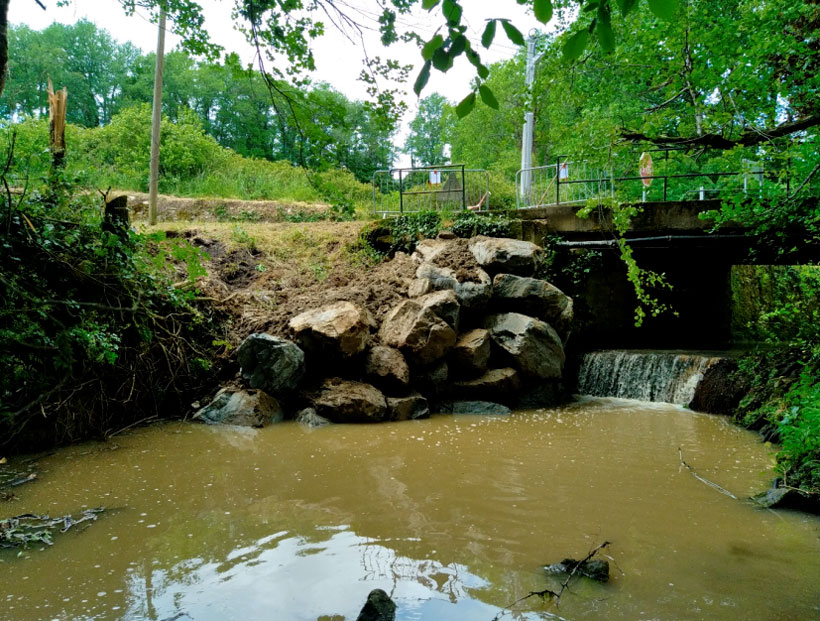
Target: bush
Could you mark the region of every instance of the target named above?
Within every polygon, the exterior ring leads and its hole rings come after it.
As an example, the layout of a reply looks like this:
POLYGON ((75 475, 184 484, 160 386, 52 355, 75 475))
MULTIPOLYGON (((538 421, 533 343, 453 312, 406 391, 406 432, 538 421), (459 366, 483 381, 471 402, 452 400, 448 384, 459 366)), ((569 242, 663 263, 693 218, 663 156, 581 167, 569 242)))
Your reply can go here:
POLYGON ((511 234, 512 225, 510 220, 504 216, 486 215, 469 211, 463 211, 458 214, 453 222, 452 229, 453 233, 459 237, 468 238, 478 235, 482 235, 490 237, 509 237, 511 234))
POLYGON ((416 213, 399 216, 389 221, 389 225, 393 239, 393 245, 392 252, 401 251, 412 252, 419 241, 426 238, 432 238, 436 236, 441 227, 441 217, 439 213, 434 211, 421 211, 416 213))
POLYGON ((777 426, 782 447, 777 456, 778 463, 777 468, 788 485, 800 488, 813 494, 820 495, 820 379, 817 374, 804 370, 799 379, 785 395, 783 412, 777 426))

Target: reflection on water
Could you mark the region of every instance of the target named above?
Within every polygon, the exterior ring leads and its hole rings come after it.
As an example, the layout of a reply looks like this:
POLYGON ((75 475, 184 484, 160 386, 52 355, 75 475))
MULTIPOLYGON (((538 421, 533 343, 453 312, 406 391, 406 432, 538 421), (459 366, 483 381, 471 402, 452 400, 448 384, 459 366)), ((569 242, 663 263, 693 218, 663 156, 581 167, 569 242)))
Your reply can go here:
POLYGON ((509 417, 437 417, 430 420, 371 426, 334 426, 312 430, 288 423, 258 431, 173 424, 143 430, 117 440, 118 449, 90 444, 65 450, 41 461, 40 481, 20 490, 18 502, 0 505, 2 516, 33 511, 60 514, 99 504, 112 509, 86 531, 64 535, 52 549, 0 553, 0 579, 5 600, 0 619, 251 619, 353 621, 371 588, 384 588, 399 605, 399 619, 462 620, 577 618, 740 619, 820 619, 820 519, 802 514, 762 511, 716 492, 680 468, 677 448, 700 474, 743 498, 760 489, 771 476, 771 452, 752 435, 716 417, 696 414, 672 406, 596 398, 554 410, 517 413, 509 417), (540 568, 569 556, 580 557, 603 540, 611 540, 612 581, 606 585, 579 583, 559 606, 530 597, 507 613, 501 609, 529 592, 557 586, 540 568))

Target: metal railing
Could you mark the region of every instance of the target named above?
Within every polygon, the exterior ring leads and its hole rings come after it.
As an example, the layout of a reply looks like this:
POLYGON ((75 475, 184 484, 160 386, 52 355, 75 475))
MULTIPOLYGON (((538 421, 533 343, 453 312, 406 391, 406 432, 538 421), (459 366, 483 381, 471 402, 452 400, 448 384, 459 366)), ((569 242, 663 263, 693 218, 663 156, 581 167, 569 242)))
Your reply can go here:
POLYGON ((516 174, 516 203, 518 209, 542 206, 547 204, 576 203, 613 196, 613 187, 611 175, 595 169, 586 162, 574 162, 559 157, 556 164, 519 170, 516 174))
POLYGON ((490 194, 489 187, 489 173, 482 169, 469 169, 462 165, 444 165, 438 166, 403 168, 375 171, 373 178, 373 197, 374 213, 383 217, 423 211, 460 210, 469 209, 485 211, 489 209, 490 194))

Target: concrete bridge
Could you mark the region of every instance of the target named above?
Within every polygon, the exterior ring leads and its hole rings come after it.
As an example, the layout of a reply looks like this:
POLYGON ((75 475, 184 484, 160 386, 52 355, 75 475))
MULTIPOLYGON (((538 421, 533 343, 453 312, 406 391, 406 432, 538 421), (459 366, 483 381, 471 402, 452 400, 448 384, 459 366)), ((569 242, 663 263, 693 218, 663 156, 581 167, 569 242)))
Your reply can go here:
POLYGON ((798 231, 786 235, 781 242, 799 249, 785 260, 774 253, 750 252, 756 240, 741 226, 725 226, 715 233, 710 232, 711 224, 699 217, 699 213, 720 208, 721 200, 641 203, 641 213, 633 218, 630 230, 624 235, 639 266, 664 275, 674 289, 652 291, 653 296, 672 307, 678 315, 666 313, 658 317, 647 317, 641 329, 634 326, 634 311, 637 304, 633 286, 626 278, 626 267, 621 258, 609 211, 604 209, 596 210, 585 220, 574 215, 581 205, 564 204, 506 212, 515 222, 516 237, 542 244, 547 236, 561 238, 557 245, 566 258, 580 259, 584 269, 574 295, 581 298, 578 335, 584 347, 717 348, 731 346, 732 266, 742 264, 812 263, 820 261, 820 245, 809 241, 798 231))

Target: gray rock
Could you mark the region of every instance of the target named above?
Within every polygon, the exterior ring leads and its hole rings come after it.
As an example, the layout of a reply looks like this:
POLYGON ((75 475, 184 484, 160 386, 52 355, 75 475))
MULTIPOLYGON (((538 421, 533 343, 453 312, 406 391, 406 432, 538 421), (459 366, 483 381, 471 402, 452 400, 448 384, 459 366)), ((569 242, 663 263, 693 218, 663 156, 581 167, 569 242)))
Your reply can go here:
POLYGON ((455 398, 507 402, 515 400, 520 386, 518 373, 514 368, 491 369, 478 378, 453 382, 450 387, 450 394, 455 398))
POLYGON ((433 291, 432 285, 430 280, 425 278, 415 278, 408 287, 408 297, 415 298, 422 296, 433 291))
POLYGON ((296 422, 303 424, 311 428, 316 428, 326 426, 332 423, 331 421, 319 415, 314 408, 304 408, 296 413, 295 418, 296 422))
POLYGON ((422 307, 430 310, 437 316, 448 324, 454 331, 458 332, 460 313, 460 305, 454 291, 450 290, 442 290, 426 294, 420 297, 416 300, 422 307))
POLYGON ((415 300, 405 300, 387 314, 380 330, 380 338, 384 344, 400 349, 412 362, 423 365, 432 363, 444 356, 455 343, 456 335, 452 328, 439 318, 430 310, 423 307, 415 300))
MULTIPOLYGON (((417 280, 427 280, 431 289, 436 291, 449 289, 454 291, 460 305, 467 310, 478 310, 486 306, 492 295, 492 282, 488 274, 482 270, 478 272, 479 282, 468 281, 460 282, 452 269, 427 263, 423 263, 417 268, 416 275, 417 280)), ((416 290, 421 290, 421 285, 415 285, 416 290)))
POLYGON ((578 561, 573 559, 565 559, 559 563, 545 566, 545 571, 550 574, 572 574, 575 576, 583 576, 602 583, 608 582, 609 578, 609 565, 608 561, 600 559, 590 559, 582 561, 578 561))
POLYGON ((247 337, 238 350, 237 354, 242 376, 252 388, 258 388, 271 395, 294 390, 305 373, 305 358, 303 350, 294 343, 288 340, 258 332, 247 337))
POLYGON ((284 413, 278 401, 264 392, 257 390, 240 390, 224 388, 217 393, 212 402, 196 412, 193 418, 208 424, 214 424, 235 425, 251 427, 263 427, 272 423, 281 422, 284 418, 284 413))
POLYGON ((507 407, 498 403, 483 401, 459 401, 451 403, 447 410, 456 415, 464 415, 468 414, 483 415, 507 415, 511 414, 511 410, 507 407))
POLYGON ((366 310, 351 302, 341 301, 323 307, 310 310, 291 319, 288 325, 295 334, 297 342, 307 351, 326 355, 330 353, 351 356, 362 352, 365 348, 369 334, 369 318, 366 310))
MULTIPOLYGON (((820 501, 815 497, 808 496, 793 488, 775 486, 751 498, 752 501, 757 505, 764 508, 792 509, 814 513, 820 513, 820 501)), ((775 482, 776 486, 780 481, 779 480, 775 482)))
POLYGON ((542 251, 540 247, 530 242, 504 238, 491 238, 479 236, 470 240, 469 248, 479 264, 491 273, 506 273, 530 276, 534 272, 537 260, 542 251))
POLYGON ((561 340, 553 328, 543 321, 517 313, 506 313, 488 317, 485 324, 489 330, 494 343, 501 351, 510 363, 517 367, 526 376, 539 379, 561 379, 565 360, 565 356, 561 340))
POLYGON ((380 346, 375 346, 368 353, 365 364, 365 372, 369 381, 386 390, 401 390, 406 389, 410 382, 410 370, 404 357, 400 351, 392 347, 380 346))
POLYGON ((562 382, 558 381, 541 380, 519 393, 519 397, 517 405, 521 409, 529 409, 555 407, 568 401, 569 395, 564 388, 562 382))
POLYGON ((381 422, 387 419, 387 403, 383 394, 372 385, 335 378, 330 378, 325 380, 321 388, 313 397, 313 405, 318 415, 334 423, 364 423, 381 422))
POLYGON ((389 416, 390 420, 397 421, 414 420, 424 418, 428 418, 430 415, 428 400, 418 393, 413 393, 405 397, 388 397, 387 401, 389 416))
POLYGON ((444 360, 429 366, 418 370, 415 375, 415 386, 423 393, 435 397, 439 395, 446 389, 449 376, 449 366, 444 360))
POLYGON ((453 348, 449 354, 448 360, 454 376, 476 376, 486 371, 491 351, 491 339, 488 331, 484 329, 473 329, 459 336, 453 348))
POLYGON ((356 620, 357 621, 395 621, 396 615, 396 605, 384 591, 380 589, 376 589, 371 591, 365 604, 356 620))
POLYGON ((420 262, 433 262, 451 247, 452 242, 441 239, 423 239, 416 246, 415 251, 411 257, 420 262))
POLYGON ((517 312, 536 317, 554 326, 571 303, 570 298, 551 284, 543 280, 507 274, 497 274, 493 280, 493 307, 505 312, 517 312))
POLYGON ((572 298, 567 298, 568 302, 567 306, 557 320, 553 321, 551 324, 560 337, 565 348, 572 332, 572 328, 574 320, 574 303, 572 298))

